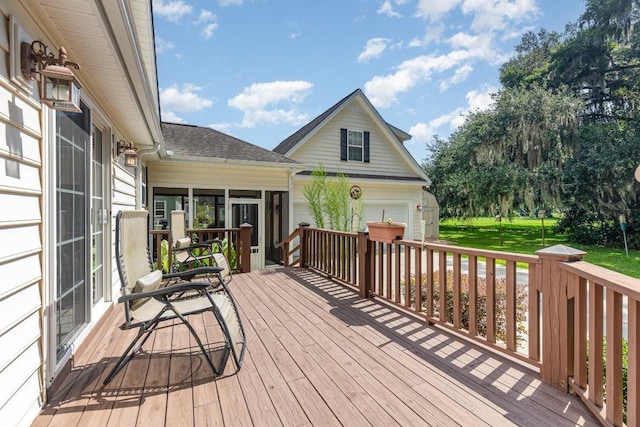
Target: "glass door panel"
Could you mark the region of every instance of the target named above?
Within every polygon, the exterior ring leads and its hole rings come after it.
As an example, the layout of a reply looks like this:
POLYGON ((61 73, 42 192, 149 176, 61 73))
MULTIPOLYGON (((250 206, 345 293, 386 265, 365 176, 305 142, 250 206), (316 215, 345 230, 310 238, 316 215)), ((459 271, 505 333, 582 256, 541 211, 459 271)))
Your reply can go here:
POLYGON ((57 360, 61 359, 68 349, 72 341, 88 320, 88 261, 87 230, 89 198, 87 194, 89 179, 88 172, 89 156, 90 116, 86 106, 82 105, 83 113, 56 112, 56 240, 56 257, 57 281, 54 299, 56 331, 56 346, 57 360))

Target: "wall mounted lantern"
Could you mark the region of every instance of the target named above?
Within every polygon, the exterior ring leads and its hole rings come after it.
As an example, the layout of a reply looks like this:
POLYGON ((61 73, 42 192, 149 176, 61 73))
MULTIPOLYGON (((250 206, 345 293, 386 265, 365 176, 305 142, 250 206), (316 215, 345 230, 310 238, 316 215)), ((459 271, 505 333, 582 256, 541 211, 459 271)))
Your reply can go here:
POLYGON ((122 140, 117 142, 117 148, 118 156, 124 153, 125 162, 125 166, 130 167, 137 167, 137 151, 133 146, 131 142, 128 143, 122 140))
POLYGON ((26 42, 21 42, 21 69, 26 79, 36 80, 36 74, 41 74, 41 91, 40 96, 41 102, 57 110, 76 112, 81 112, 79 105, 79 91, 82 87, 70 67, 80 69, 79 64, 67 60, 66 50, 61 46, 57 58, 43 42, 36 40, 30 44, 26 42))

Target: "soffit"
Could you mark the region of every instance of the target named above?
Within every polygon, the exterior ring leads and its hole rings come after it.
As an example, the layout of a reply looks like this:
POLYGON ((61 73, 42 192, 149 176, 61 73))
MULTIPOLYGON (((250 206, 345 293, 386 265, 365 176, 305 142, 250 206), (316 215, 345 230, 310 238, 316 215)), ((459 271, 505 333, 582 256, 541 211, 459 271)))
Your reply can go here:
POLYGON ((82 68, 74 71, 88 93, 100 106, 102 111, 113 121, 124 138, 133 141, 136 146, 153 145, 154 141, 162 141, 160 126, 152 19, 149 0, 40 0, 38 3, 51 31, 60 38, 59 43, 67 49, 70 61, 78 62, 82 68))

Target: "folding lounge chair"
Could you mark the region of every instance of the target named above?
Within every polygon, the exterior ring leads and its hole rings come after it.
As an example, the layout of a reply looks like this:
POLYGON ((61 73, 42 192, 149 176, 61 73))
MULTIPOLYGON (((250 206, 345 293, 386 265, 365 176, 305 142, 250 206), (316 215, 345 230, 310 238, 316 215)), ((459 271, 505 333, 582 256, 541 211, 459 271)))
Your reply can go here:
POLYGON ((187 236, 185 230, 185 211, 181 210, 173 210, 170 215, 170 229, 173 246, 171 249, 172 253, 172 261, 171 270, 174 272, 204 266, 210 266, 214 265, 212 248, 211 243, 214 241, 200 242, 193 242, 191 237, 187 236))
POLYGON ((211 282, 180 281, 163 287, 162 282, 165 278, 176 279, 180 273, 163 275, 160 270, 153 271, 147 243, 148 239, 147 229, 148 219, 148 211, 120 211, 116 218, 116 258, 119 276, 121 281, 121 297, 117 300, 124 305, 125 321, 120 329, 140 328, 138 333, 119 359, 104 381, 107 385, 113 378, 140 349, 151 334, 161 323, 168 320, 179 319, 190 331, 216 377, 222 373, 231 354, 238 371, 241 367, 246 347, 246 338, 235 302, 220 274, 221 267, 207 267, 208 271, 218 277, 220 283, 215 292, 210 291, 211 282), (215 364, 209 352, 188 320, 189 315, 211 312, 217 320, 225 338, 219 363, 215 364))

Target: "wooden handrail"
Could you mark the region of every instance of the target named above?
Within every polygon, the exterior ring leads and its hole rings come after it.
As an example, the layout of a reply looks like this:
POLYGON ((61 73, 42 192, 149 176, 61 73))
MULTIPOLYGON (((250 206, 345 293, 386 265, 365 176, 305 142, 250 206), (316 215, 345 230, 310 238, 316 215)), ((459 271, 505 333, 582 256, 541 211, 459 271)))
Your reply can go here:
MULTIPOLYGON (((236 271, 243 271, 242 259, 239 255, 240 249, 240 236, 241 228, 218 228, 214 229, 189 229, 185 230, 185 234, 192 237, 194 241, 202 242, 218 238, 221 240, 227 239, 227 241, 232 243, 227 246, 226 256, 231 262, 234 245, 236 246, 236 271)), ((173 247, 170 228, 163 230, 150 230, 152 241, 151 247, 153 248, 152 258, 158 262, 158 268, 162 269, 161 261, 162 245, 162 241, 166 240, 169 248, 173 247)), ((168 249, 167 259, 169 267, 172 265, 173 255, 172 251, 168 249)), ((245 264, 244 268, 250 268, 250 261, 245 264)))
MULTIPOLYGON (((381 298, 432 323, 463 334, 482 345, 504 353, 540 369, 542 381, 565 391, 571 390, 581 396, 587 407, 606 425, 622 425, 624 417, 628 426, 640 426, 640 280, 583 262, 583 252, 562 246, 546 248, 533 255, 519 254, 405 240, 396 240, 389 244, 371 241, 367 233, 349 233, 306 227, 299 234, 300 244, 293 249, 300 252, 301 266, 313 269, 344 283, 358 288, 361 297, 381 298), (623 339, 628 339, 628 351, 626 383, 628 408, 623 408, 623 339)), ((281 244, 289 252, 289 242, 298 236, 299 228, 281 244)))
POLYGON ((283 263, 284 267, 288 267, 300 264, 300 257, 293 261, 290 261, 292 255, 297 252, 300 248, 299 244, 292 249, 290 249, 290 243, 296 238, 300 237, 300 232, 301 226, 299 226, 286 238, 280 242, 278 246, 283 249, 284 254, 283 259, 283 263))

